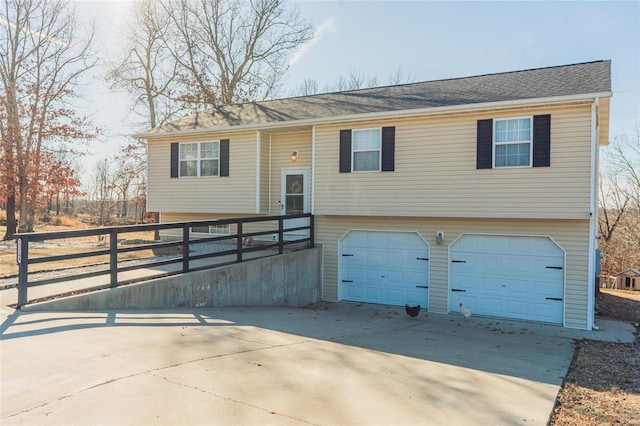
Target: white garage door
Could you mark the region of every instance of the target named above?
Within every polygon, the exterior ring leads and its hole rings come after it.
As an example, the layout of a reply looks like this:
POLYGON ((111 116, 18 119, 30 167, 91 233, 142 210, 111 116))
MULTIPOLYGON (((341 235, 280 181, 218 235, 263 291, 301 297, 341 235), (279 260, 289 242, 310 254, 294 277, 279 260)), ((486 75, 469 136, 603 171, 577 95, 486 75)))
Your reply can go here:
POLYGON ((450 308, 451 312, 458 312, 460 301, 476 314, 561 324, 563 316, 564 276, 564 251, 549 238, 542 237, 498 236, 494 235, 464 235, 452 244, 450 255, 451 279, 450 308))
POLYGON ((339 242, 339 283, 341 300, 404 306, 407 303, 413 306, 418 304, 426 309, 428 305, 429 246, 418 233, 412 232, 349 231, 339 242))

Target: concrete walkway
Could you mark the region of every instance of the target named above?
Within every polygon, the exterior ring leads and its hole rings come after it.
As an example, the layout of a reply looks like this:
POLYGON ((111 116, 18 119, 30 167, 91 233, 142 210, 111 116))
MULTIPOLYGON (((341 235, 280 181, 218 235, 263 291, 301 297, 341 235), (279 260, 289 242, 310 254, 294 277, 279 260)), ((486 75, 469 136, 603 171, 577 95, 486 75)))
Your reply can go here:
POLYGON ((443 424, 450 425, 510 424, 545 425, 573 353, 573 339, 584 337, 616 341, 633 341, 632 327, 620 323, 599 321, 601 331, 585 332, 523 322, 431 314, 409 319, 401 308, 371 305, 327 303, 304 309, 274 308, 221 308, 162 311, 118 311, 83 313, 21 313, 2 308, 0 424, 5 425, 106 425, 296 424, 328 425, 339 424, 443 424))

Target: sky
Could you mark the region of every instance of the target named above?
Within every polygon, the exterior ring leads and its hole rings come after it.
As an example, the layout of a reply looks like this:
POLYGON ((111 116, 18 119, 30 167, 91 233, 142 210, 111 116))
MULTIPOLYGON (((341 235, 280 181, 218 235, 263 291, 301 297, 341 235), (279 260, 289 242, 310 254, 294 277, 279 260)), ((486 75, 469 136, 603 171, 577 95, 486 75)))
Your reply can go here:
MULTIPOLYGON (((400 68, 405 74, 410 73, 413 81, 425 81, 528 69, 599 60, 612 60, 612 92, 610 134, 612 138, 625 133, 630 135, 640 123, 640 1, 568 1, 564 2, 484 1, 290 1, 291 5, 299 8, 302 16, 312 22, 316 30, 314 39, 291 56, 279 98, 284 97, 307 78, 315 79, 321 88, 334 84, 340 76, 355 72, 376 77, 379 85, 388 85, 390 75, 400 68)), ((128 136, 144 129, 136 128, 130 119, 128 95, 112 91, 100 76, 100 67, 95 77, 84 89, 86 110, 106 135, 89 147, 92 154, 87 163, 110 156, 129 140, 128 136)), ((72 2, 82 22, 96 21, 97 33, 95 51, 104 64, 114 59, 122 46, 120 35, 123 22, 129 14, 130 1, 78 1, 72 2)))

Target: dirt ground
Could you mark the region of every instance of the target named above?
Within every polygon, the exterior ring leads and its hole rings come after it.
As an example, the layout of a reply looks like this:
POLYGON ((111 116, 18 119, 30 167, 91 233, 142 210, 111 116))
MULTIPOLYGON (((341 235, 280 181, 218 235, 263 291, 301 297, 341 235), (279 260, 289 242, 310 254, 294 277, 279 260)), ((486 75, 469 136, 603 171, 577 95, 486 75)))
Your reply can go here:
MULTIPOLYGON (((637 333, 635 342, 627 344, 600 342, 589 340, 583 340, 576 343, 576 350, 566 378, 558 397, 557 405, 550 420, 550 425, 568 425, 572 426, 597 425, 640 425, 640 338, 637 333)), ((601 289, 596 316, 633 323, 640 334, 640 292, 636 291, 601 289)))

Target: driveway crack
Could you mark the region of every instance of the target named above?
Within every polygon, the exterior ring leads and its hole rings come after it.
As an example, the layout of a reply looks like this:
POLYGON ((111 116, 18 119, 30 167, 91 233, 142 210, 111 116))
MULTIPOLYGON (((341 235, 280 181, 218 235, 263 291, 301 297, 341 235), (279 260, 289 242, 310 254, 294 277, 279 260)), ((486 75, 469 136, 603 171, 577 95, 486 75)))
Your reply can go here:
POLYGON ((216 398, 229 402, 240 404, 250 408, 256 409, 272 415, 283 417, 310 425, 319 426, 306 420, 270 410, 239 400, 226 396, 220 395, 202 388, 171 380, 169 378, 156 374, 150 373, 145 374, 160 378, 168 383, 191 389, 196 390, 216 398))
POLYGON ((306 341, 277 345, 273 345, 260 348, 251 349, 230 353, 219 354, 186 361, 164 366, 111 379, 59 397, 52 401, 48 401, 19 411, 14 413, 0 418, 7 419, 45 407, 66 399, 103 386, 138 376, 145 375, 152 375, 165 378, 152 373, 157 372, 167 369, 202 361, 212 359, 238 355, 255 352, 308 343, 307 339, 306 341))

